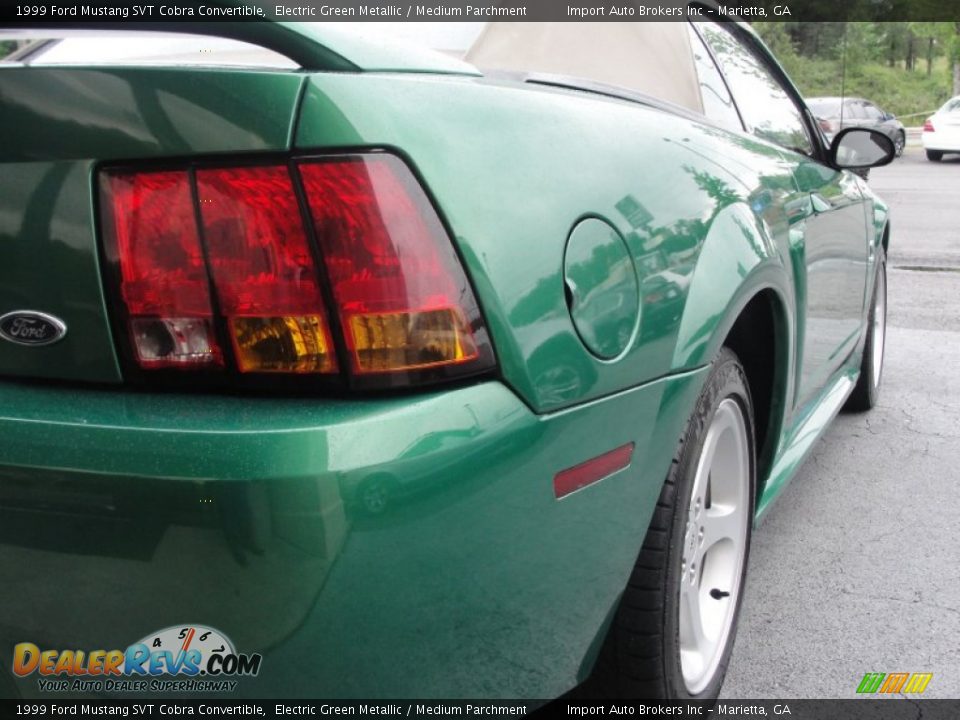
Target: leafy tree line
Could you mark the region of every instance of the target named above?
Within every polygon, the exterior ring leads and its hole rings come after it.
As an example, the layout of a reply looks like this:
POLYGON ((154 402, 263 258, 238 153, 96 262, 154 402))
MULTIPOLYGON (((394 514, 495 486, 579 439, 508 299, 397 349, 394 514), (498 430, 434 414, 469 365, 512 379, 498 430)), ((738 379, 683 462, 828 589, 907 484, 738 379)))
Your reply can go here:
MULTIPOLYGON (((937 108, 949 97, 960 94, 960 22, 764 22, 753 25, 806 96, 842 95, 867 97, 897 115, 921 114, 937 108)), ((916 119, 906 118, 906 124, 915 124, 916 119)))

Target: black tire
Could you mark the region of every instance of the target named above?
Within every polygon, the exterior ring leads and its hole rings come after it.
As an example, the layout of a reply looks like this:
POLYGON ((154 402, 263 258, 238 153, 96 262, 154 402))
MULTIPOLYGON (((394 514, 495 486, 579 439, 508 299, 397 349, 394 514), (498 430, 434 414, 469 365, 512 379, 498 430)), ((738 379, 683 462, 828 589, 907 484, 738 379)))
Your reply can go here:
POLYGON ((887 294, 886 287, 886 259, 884 251, 881 247, 878 252, 876 276, 869 314, 867 330, 861 360, 859 377, 853 391, 844 405, 844 410, 852 412, 864 412, 873 408, 878 401, 883 369, 883 352, 885 347, 887 294), (876 342, 878 329, 882 331, 882 337, 876 342), (878 370, 874 370, 875 359, 879 359, 878 370))
POLYGON ((931 161, 938 162, 942 160, 943 156, 943 152, 934 150, 926 150, 926 155, 927 159, 931 161))
POLYGON ((753 408, 745 374, 737 356, 725 347, 713 363, 707 381, 684 433, 664 484, 640 553, 598 658, 594 674, 581 690, 584 696, 710 700, 717 697, 730 659, 742 598, 750 543, 755 493, 755 461, 753 408), (744 550, 730 629, 715 670, 703 690, 690 693, 684 680, 680 656, 680 588, 685 576, 682 569, 688 515, 698 463, 708 430, 722 402, 733 398, 742 413, 748 450, 748 505, 744 550))
POLYGON ((898 158, 902 156, 905 148, 905 135, 903 131, 898 131, 895 136, 894 140, 895 156, 898 158))

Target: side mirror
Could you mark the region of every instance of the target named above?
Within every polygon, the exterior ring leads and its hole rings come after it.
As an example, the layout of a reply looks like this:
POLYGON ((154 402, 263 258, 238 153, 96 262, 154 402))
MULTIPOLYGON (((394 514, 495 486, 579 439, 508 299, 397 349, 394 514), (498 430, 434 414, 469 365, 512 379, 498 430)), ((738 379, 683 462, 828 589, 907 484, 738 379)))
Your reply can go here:
POLYGON ((885 135, 879 132, 863 128, 856 127, 843 130, 834 137, 829 153, 829 162, 838 169, 860 169, 888 165, 895 157, 895 150, 893 142, 885 135))

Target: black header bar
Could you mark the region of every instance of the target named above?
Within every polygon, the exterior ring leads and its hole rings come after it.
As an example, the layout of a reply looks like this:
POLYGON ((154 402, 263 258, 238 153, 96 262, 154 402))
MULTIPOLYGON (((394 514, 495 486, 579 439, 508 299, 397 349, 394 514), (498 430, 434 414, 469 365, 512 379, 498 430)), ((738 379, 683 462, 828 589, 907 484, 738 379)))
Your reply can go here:
POLYGON ((115 700, 96 698, 85 700, 40 699, 22 700, 0 700, 0 718, 132 717, 149 718, 219 717, 244 718, 369 718, 380 719, 425 718, 463 718, 482 719, 528 717, 546 720, 554 718, 649 718, 677 720, 759 717, 771 720, 913 720, 919 716, 927 720, 954 720, 960 716, 960 700, 908 699, 893 696, 889 699, 800 700, 786 699, 775 700, 663 701, 561 699, 549 702, 542 700, 329 700, 169 699, 115 700))
POLYGON ((960 22, 960 0, 744 0, 737 2, 666 0, 655 2, 648 0, 432 0, 412 3, 398 0, 259 0, 248 2, 240 0, 40 0, 36 2, 3 1, 0 5, 0 23, 7 26, 44 24, 80 26, 100 22, 236 22, 278 20, 315 22, 330 21, 529 21, 610 22, 667 21, 699 16, 723 19, 739 19, 751 22, 785 21, 794 22, 852 21, 941 21, 960 22))

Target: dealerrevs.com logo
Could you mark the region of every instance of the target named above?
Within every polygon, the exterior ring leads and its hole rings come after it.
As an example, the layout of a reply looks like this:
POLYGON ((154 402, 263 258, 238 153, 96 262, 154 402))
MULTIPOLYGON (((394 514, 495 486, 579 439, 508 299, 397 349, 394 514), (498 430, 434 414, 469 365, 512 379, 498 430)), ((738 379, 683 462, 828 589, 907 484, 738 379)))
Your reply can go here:
POLYGON ((151 634, 122 650, 41 649, 28 641, 14 646, 12 673, 22 678, 37 674, 39 690, 49 692, 79 691, 102 692, 226 692, 236 690, 238 677, 255 677, 259 672, 262 658, 260 654, 240 654, 226 635, 212 628, 199 625, 183 625, 169 627, 151 634))

